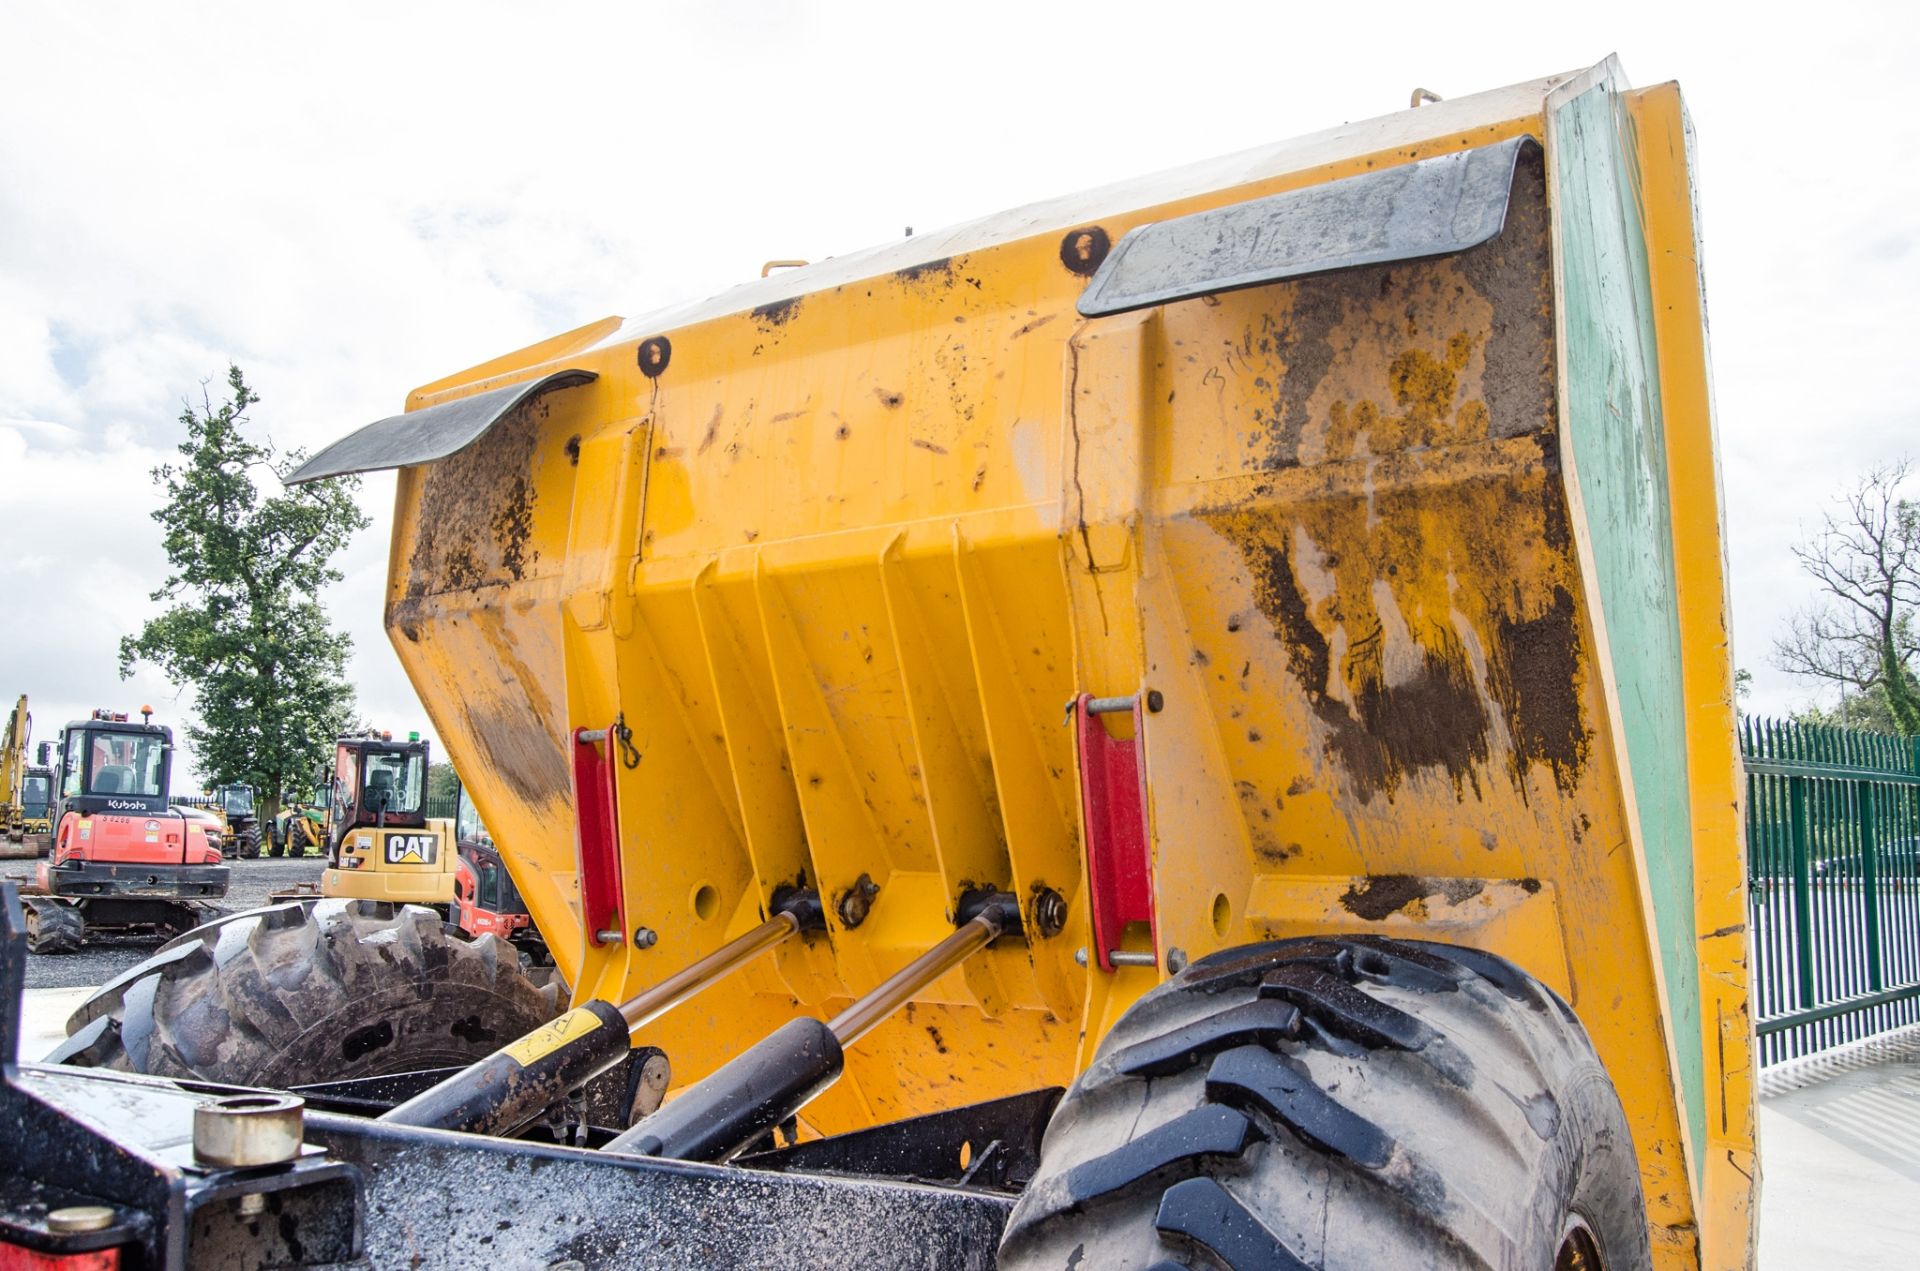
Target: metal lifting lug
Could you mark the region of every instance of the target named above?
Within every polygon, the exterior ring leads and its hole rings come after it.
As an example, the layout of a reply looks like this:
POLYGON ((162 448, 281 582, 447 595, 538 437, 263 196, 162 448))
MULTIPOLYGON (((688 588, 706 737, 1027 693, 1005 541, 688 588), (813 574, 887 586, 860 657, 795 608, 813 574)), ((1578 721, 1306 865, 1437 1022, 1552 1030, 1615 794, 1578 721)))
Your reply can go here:
POLYGON ((785 885, 775 888, 772 898, 772 914, 790 914, 799 924, 799 932, 825 931, 826 925, 824 905, 817 890, 812 888, 785 885))
POLYGON ((982 916, 987 916, 999 926, 999 934, 1023 934, 1023 916, 1018 898, 1010 893, 984 888, 966 892, 960 897, 956 910, 955 923, 957 928, 963 926, 982 916))

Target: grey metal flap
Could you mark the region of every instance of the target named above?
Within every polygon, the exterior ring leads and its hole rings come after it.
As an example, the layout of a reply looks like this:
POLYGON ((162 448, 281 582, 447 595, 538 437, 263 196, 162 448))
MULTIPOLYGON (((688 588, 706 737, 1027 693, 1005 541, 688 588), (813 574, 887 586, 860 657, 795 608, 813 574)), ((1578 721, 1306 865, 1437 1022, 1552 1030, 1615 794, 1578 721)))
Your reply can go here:
POLYGON ((569 368, 532 380, 506 386, 373 422, 317 453, 287 479, 287 484, 298 484, 335 476, 435 462, 455 454, 480 438, 494 423, 518 407, 546 393, 596 381, 597 372, 569 368))
POLYGON ((1494 238, 1504 225, 1515 166, 1523 147, 1536 144, 1530 137, 1518 137, 1489 146, 1436 157, 1135 228, 1111 251, 1078 301, 1080 314, 1095 317, 1318 273, 1460 252, 1494 238))

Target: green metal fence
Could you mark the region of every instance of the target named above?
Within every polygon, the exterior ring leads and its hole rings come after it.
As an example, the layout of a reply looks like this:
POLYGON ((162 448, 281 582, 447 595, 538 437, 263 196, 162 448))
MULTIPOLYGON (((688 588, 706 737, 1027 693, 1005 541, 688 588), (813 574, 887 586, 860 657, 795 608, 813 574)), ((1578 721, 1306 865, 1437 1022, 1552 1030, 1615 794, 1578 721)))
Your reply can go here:
POLYGON ((1752 718, 1743 720, 1741 742, 1747 775, 1747 825, 1750 887, 1749 916, 1753 940, 1752 992, 1762 1065, 1795 1058, 1920 1021, 1920 744, 1918 739, 1752 718))

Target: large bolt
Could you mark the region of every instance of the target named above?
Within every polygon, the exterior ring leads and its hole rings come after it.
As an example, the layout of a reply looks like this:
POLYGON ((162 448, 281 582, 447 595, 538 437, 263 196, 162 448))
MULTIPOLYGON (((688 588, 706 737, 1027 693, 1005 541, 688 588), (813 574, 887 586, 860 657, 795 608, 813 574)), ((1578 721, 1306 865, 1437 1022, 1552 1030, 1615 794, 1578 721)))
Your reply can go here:
POLYGON ((851 888, 841 894, 836 905, 836 911, 843 925, 848 929, 856 928, 864 922, 870 911, 872 901, 879 889, 868 874, 862 873, 851 888))
POLYGON ((1063 929, 1067 916, 1067 907, 1063 897, 1054 889, 1036 884, 1032 910, 1032 926, 1041 937, 1052 937, 1063 929))

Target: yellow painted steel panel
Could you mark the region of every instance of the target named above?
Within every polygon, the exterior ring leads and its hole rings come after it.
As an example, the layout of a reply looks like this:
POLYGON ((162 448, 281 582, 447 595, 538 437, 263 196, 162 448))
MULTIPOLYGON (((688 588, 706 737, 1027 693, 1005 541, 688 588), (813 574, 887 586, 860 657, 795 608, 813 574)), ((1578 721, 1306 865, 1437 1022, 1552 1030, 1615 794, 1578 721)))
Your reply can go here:
MULTIPOLYGON (((1049 218, 1084 208, 1110 242, 1136 225, 1522 135, 1542 136, 1554 80, 1355 128, 1135 197, 1122 191, 944 238, 956 251, 864 273, 846 261, 784 273, 748 289, 751 305, 716 302, 654 321, 599 324, 421 389, 414 407, 570 366, 598 373, 593 384, 549 393, 450 460, 400 477, 388 604, 393 641, 578 999, 635 993, 761 920, 779 886, 818 886, 830 925, 666 1014, 639 1035, 672 1054, 677 1082, 692 1081, 796 1014, 828 1015, 950 932, 959 895, 975 886, 1062 897, 1065 929, 1002 944, 943 977, 851 1050, 847 1078, 806 1109, 808 1132, 833 1132, 1072 1079, 1120 1012, 1163 977, 1159 968, 1090 969, 1079 782, 1064 706, 1077 694, 1160 693, 1143 734, 1159 965, 1275 936, 1338 929, 1462 940, 1510 956, 1568 997, 1593 1036, 1629 1111, 1662 1266, 1696 1265, 1693 1230, 1739 1226, 1717 1165, 1690 1178, 1625 760, 1600 656, 1607 630, 1563 456, 1549 171, 1528 151, 1500 238, 1458 256, 1371 266, 1093 320, 1076 315, 1075 228, 1049 218), (626 914, 659 940, 593 946, 582 938, 566 738, 621 716, 640 758, 616 769, 626 914), (864 921, 848 923, 834 902, 864 883, 877 889, 864 921)), ((1676 577, 1704 598, 1717 526, 1676 516, 1676 577)), ((1689 673, 1713 701, 1712 602, 1689 600, 1689 673)), ((1711 477, 1711 445, 1676 428, 1674 499, 1711 477)), ((1711 1009, 1734 1009, 1745 967, 1703 942, 1711 1009)), ((1662 326, 1661 355, 1705 361, 1695 318, 1662 326)), ((1723 797, 1705 745, 1689 751, 1700 799, 1723 797)), ((1737 1150, 1751 1123, 1732 1111, 1709 1139, 1737 1150)), ((1691 224, 1649 217, 1658 241, 1692 241, 1691 224)), ((1751 1097, 1726 1067, 1715 1069, 1735 1102, 1751 1097)), ((1732 832, 1699 812, 1702 836, 1732 832)))

